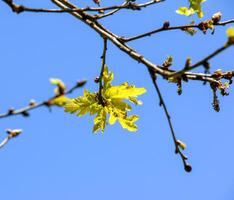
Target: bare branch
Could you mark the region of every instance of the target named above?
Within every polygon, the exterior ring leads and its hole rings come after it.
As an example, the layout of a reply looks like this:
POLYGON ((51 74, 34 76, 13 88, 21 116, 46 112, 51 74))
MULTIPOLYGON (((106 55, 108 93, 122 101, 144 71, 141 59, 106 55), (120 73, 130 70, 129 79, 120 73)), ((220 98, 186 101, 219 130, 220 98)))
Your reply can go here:
POLYGON ((230 44, 226 44, 224 45, 213 52, 201 60, 194 64, 190 66, 185 66, 184 69, 181 70, 173 73, 170 75, 168 76, 171 77, 175 77, 175 78, 182 75, 183 74, 188 71, 190 71, 202 65, 208 61, 212 58, 216 56, 225 50, 232 45, 230 44))
POLYGON ((45 13, 68 13, 85 11, 96 12, 102 12, 110 10, 112 10, 108 13, 99 15, 95 15, 95 18, 99 19, 102 18, 106 17, 113 14, 122 9, 140 10, 141 8, 150 6, 150 5, 158 3, 165 1, 166 0, 153 0, 145 3, 139 4, 133 3, 128 0, 127 0, 121 5, 112 6, 106 7, 97 7, 99 8, 93 7, 80 8, 68 9, 53 9, 37 8, 33 8, 22 5, 15 4, 12 0, 1 0, 4 2, 11 8, 13 12, 19 13, 26 12, 45 13))
POLYGON ((0 148, 3 148, 11 139, 16 137, 23 132, 22 131, 21 129, 17 129, 11 130, 12 129, 7 129, 6 132, 8 134, 6 138, 0 143, 0 148))
POLYGON ((167 107, 160 90, 158 85, 156 81, 156 77, 155 73, 149 70, 150 75, 154 86, 158 95, 160 103, 158 104, 161 106, 162 106, 166 116, 170 129, 173 140, 175 147, 175 151, 176 155, 178 153, 180 156, 183 162, 184 168, 186 172, 190 172, 192 169, 192 167, 186 162, 187 158, 183 153, 180 148, 178 141, 178 139, 176 137, 175 133, 171 120, 171 118, 168 111, 167 107))
POLYGON ((87 8, 83 10, 88 11, 97 11, 102 12, 108 10, 113 10, 109 12, 104 14, 94 16, 97 18, 95 19, 99 19, 112 15, 122 9, 140 10, 142 9, 140 8, 145 8, 151 5, 165 1, 166 0, 153 0, 145 3, 139 4, 134 3, 129 0, 126 0, 122 5, 118 6, 113 6, 101 8, 87 8))
POLYGON ((103 44, 104 42, 103 48, 103 52, 101 57, 102 61, 101 69, 99 79, 99 87, 98 98, 100 102, 104 107, 105 105, 105 104, 103 100, 102 91, 103 86, 102 84, 103 74, 106 63, 106 59, 107 43, 107 39, 105 38, 103 38, 103 44))

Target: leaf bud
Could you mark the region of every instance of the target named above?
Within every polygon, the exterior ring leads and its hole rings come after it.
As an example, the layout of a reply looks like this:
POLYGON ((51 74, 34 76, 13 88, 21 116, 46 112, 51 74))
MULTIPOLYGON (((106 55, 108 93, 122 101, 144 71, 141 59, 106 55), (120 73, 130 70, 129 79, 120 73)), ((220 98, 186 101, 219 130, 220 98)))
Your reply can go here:
POLYGON ((221 15, 222 16, 221 12, 219 12, 215 13, 212 17, 212 20, 214 24, 218 23, 221 19, 221 15))
POLYGON ((186 163, 184 167, 185 171, 189 173, 190 171, 191 173, 192 169, 191 165, 190 165, 186 163))
POLYGON ((77 83, 77 87, 81 87, 85 85, 87 81, 85 80, 79 80, 81 81, 77 81, 76 85, 77 83))
POLYGON ((94 79, 95 84, 96 83, 99 83, 100 79, 98 76, 94 79))
POLYGON ((163 24, 163 29, 168 29, 170 25, 170 22, 169 21, 165 21, 163 24))

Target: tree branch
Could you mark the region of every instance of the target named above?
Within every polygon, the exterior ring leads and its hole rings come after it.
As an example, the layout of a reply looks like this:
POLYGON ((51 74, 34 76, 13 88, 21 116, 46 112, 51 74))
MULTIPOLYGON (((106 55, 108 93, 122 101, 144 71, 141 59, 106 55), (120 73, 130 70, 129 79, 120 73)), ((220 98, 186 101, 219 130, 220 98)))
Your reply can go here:
POLYGON ((122 5, 118 6, 113 6, 101 8, 87 8, 83 10, 88 11, 97 11, 102 12, 108 10, 113 10, 109 12, 104 14, 98 15, 95 16, 96 19, 99 19, 112 15, 122 9, 140 10, 142 9, 140 8, 145 8, 151 5, 165 1, 166 0, 153 0, 145 3, 139 4, 134 3, 129 0, 125 0, 125 1, 122 5))
POLYGON ((102 90, 103 86, 102 84, 103 74, 106 63, 106 59, 107 43, 107 39, 105 38, 103 38, 103 52, 101 57, 102 61, 101 69, 99 79, 99 89, 98 96, 99 102, 103 105, 101 106, 105 106, 105 102, 103 101, 102 90))
POLYGON ((175 151, 176 155, 178 153, 180 156, 183 162, 184 168, 186 172, 191 172, 192 168, 187 162, 187 158, 183 153, 180 148, 179 142, 181 141, 177 140, 175 133, 168 110, 162 95, 158 85, 156 81, 156 77, 155 73, 149 70, 150 76, 152 80, 154 86, 158 95, 160 102, 160 106, 162 106, 166 116, 170 129, 173 140, 175 147, 175 151))
MULTIPOLYGON (((127 38, 122 38, 124 42, 128 42, 140 39, 141 38, 142 38, 153 35, 154 34, 165 31, 178 30, 178 29, 181 30, 185 30, 189 28, 199 28, 199 27, 201 23, 193 25, 187 25, 175 26, 171 26, 170 28, 169 23, 170 22, 166 22, 163 24, 168 23, 168 25, 166 26, 164 25, 160 28, 141 34, 131 37, 127 38)), ((215 26, 224 26, 231 23, 234 23, 234 19, 231 19, 226 21, 220 22, 213 24, 215 26)))
POLYGON ((141 8, 150 6, 150 5, 158 3, 165 1, 166 0, 154 0, 144 3, 140 4, 132 3, 131 1, 127 0, 121 5, 118 5, 106 7, 88 7, 84 8, 64 9, 53 9, 37 8, 33 8, 22 5, 15 4, 12 0, 1 0, 4 2, 13 10, 11 11, 18 13, 18 14, 23 12, 48 13, 68 13, 84 11, 97 12, 102 12, 106 11, 111 10, 110 12, 105 14, 99 15, 95 15, 95 18, 99 18, 98 19, 106 17, 113 14, 118 11, 122 9, 141 10, 141 8))
POLYGON ((173 73, 170 75, 168 76, 171 77, 175 77, 175 78, 182 75, 183 74, 188 71, 190 71, 200 66, 205 64, 208 61, 219 54, 223 51, 230 47, 232 45, 230 44, 226 44, 224 45, 213 52, 207 56, 196 63, 190 66, 189 65, 184 67, 185 68, 181 70, 173 73))
POLYGON ((16 110, 12 109, 9 109, 8 112, 1 114, 0 113, 0 118, 4 118, 17 115, 21 115, 26 117, 29 116, 29 111, 45 106, 45 107, 52 106, 51 104, 50 106, 50 102, 55 99, 64 95, 70 94, 71 93, 78 88, 83 86, 86 82, 85 80, 81 80, 83 81, 78 81, 75 86, 66 91, 62 94, 56 95, 52 97, 45 101, 43 101, 39 103, 32 103, 27 106, 16 110))
POLYGON ((17 129, 11 130, 12 129, 7 129, 6 132, 8 134, 6 138, 3 140, 2 141, 0 144, 0 149, 4 147, 11 139, 16 137, 23 132, 22 131, 21 129, 17 129))

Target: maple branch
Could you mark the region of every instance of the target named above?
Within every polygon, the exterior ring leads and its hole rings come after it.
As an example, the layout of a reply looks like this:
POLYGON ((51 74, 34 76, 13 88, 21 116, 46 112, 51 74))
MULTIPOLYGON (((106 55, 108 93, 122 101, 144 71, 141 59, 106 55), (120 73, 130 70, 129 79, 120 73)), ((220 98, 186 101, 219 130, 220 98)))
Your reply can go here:
POLYGON ((66 91, 62 94, 56 95, 52 97, 45 101, 43 101, 39 103, 33 102, 29 103, 29 105, 25 107, 16 110, 12 109, 9 109, 8 112, 1 114, 0 113, 0 118, 4 118, 17 115, 21 115, 25 117, 28 117, 29 115, 29 111, 36 109, 43 106, 48 107, 52 106, 53 104, 51 106, 50 102, 57 98, 71 93, 78 88, 83 86, 86 82, 85 80, 80 80, 82 81, 79 81, 72 87, 68 90, 66 91))
POLYGON ((175 151, 176 155, 178 153, 180 156, 183 162, 184 168, 186 172, 191 172, 192 168, 187 162, 187 158, 183 153, 180 148, 179 141, 176 137, 175 131, 174 130, 173 125, 171 121, 171 117, 170 116, 165 102, 162 95, 159 87, 156 81, 156 77, 155 73, 149 70, 150 76, 152 80, 154 86, 158 95, 160 103, 158 104, 161 106, 162 106, 166 116, 170 129, 173 140, 175 147, 175 151))
POLYGON ((106 63, 106 59, 107 43, 107 39, 105 38, 103 38, 103 52, 101 57, 102 61, 101 70, 99 78, 99 88, 98 97, 99 101, 102 105, 103 107, 105 106, 105 102, 103 101, 102 90, 103 86, 102 84, 103 74, 106 63))
MULTIPOLYGON (((131 37, 127 38, 122 38, 124 42, 128 42, 140 39, 141 38, 142 38, 153 35, 154 34, 165 31, 178 30, 185 30, 191 28, 199 28, 201 23, 197 24, 184 25, 176 26, 170 26, 169 22, 165 22, 162 27, 148 32, 131 37)), ((234 23, 234 19, 230 19, 222 22, 218 22, 213 24, 215 26, 224 26, 231 23, 234 23)))

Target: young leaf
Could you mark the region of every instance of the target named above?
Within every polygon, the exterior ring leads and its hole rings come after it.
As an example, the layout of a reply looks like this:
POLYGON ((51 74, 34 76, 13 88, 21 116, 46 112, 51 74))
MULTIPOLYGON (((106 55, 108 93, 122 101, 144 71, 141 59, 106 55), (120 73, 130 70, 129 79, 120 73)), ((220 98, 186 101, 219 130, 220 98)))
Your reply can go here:
POLYGON ((130 85, 126 82, 118 86, 113 86, 108 89, 107 90, 105 94, 108 98, 115 99, 129 99, 131 97, 137 97, 137 96, 142 94, 146 92, 145 88, 137 88, 133 85, 130 85))
POLYGON ((131 116, 124 118, 120 118, 119 121, 121 125, 123 128, 128 130, 129 131, 133 132, 137 131, 137 126, 133 123, 139 119, 140 118, 136 115, 131 115, 131 116))
POLYGON ((227 36, 230 38, 234 38, 234 26, 230 26, 232 27, 229 27, 226 31, 227 36))
POLYGON ((66 87, 62 80, 53 78, 52 79, 51 77, 50 82, 52 85, 56 85, 57 87, 54 91, 56 95, 59 95, 64 94, 64 93, 66 89, 66 87))
POLYGON ((64 107, 67 103, 71 101, 71 99, 63 95, 63 96, 58 97, 53 99, 49 101, 49 105, 56 105, 62 107, 64 107))
POLYGON ((120 85, 114 86, 113 87, 111 83, 114 77, 114 74, 108 70, 107 66, 105 66, 102 78, 103 86, 101 90, 102 102, 100 102, 99 93, 92 93, 87 90, 84 91, 84 95, 76 98, 69 101, 64 105, 65 111, 70 113, 75 114, 80 117, 88 113, 91 115, 97 114, 94 119, 94 123, 93 132, 95 133, 99 131, 104 132, 106 125, 109 121, 109 125, 113 125, 117 120, 125 130, 126 129, 129 131, 137 131, 137 126, 133 123, 140 118, 136 115, 127 116, 127 112, 132 110, 131 106, 125 102, 127 100, 136 105, 140 105, 143 103, 137 99, 137 95, 138 96, 146 92, 146 88, 138 88, 133 85, 130 85, 126 82, 120 85))
POLYGON ((97 112, 100 108, 100 106, 97 101, 96 95, 98 94, 94 93, 91 93, 87 90, 84 90, 84 96, 79 97, 74 99, 72 99, 64 106, 65 110, 65 112, 74 113, 76 113, 79 117, 84 115, 89 112, 92 115, 97 112))
POLYGON ((195 12, 192 8, 182 7, 180 7, 177 11, 176 9, 176 13, 181 15, 190 16, 194 14, 195 12))
POLYGON ((180 140, 176 140, 177 145, 183 150, 186 149, 186 144, 180 140))
POLYGON ((107 113, 105 108, 103 108, 99 110, 95 118, 94 119, 94 123, 93 132, 95 133, 100 130, 101 130, 103 133, 106 125, 106 117, 107 113))
POLYGON ((201 7, 201 4, 207 0, 189 0, 189 4, 190 3, 189 7, 180 7, 177 11, 176 9, 176 13, 187 16, 190 16, 196 13, 197 13, 198 17, 201 18, 205 15, 204 14, 201 7))

